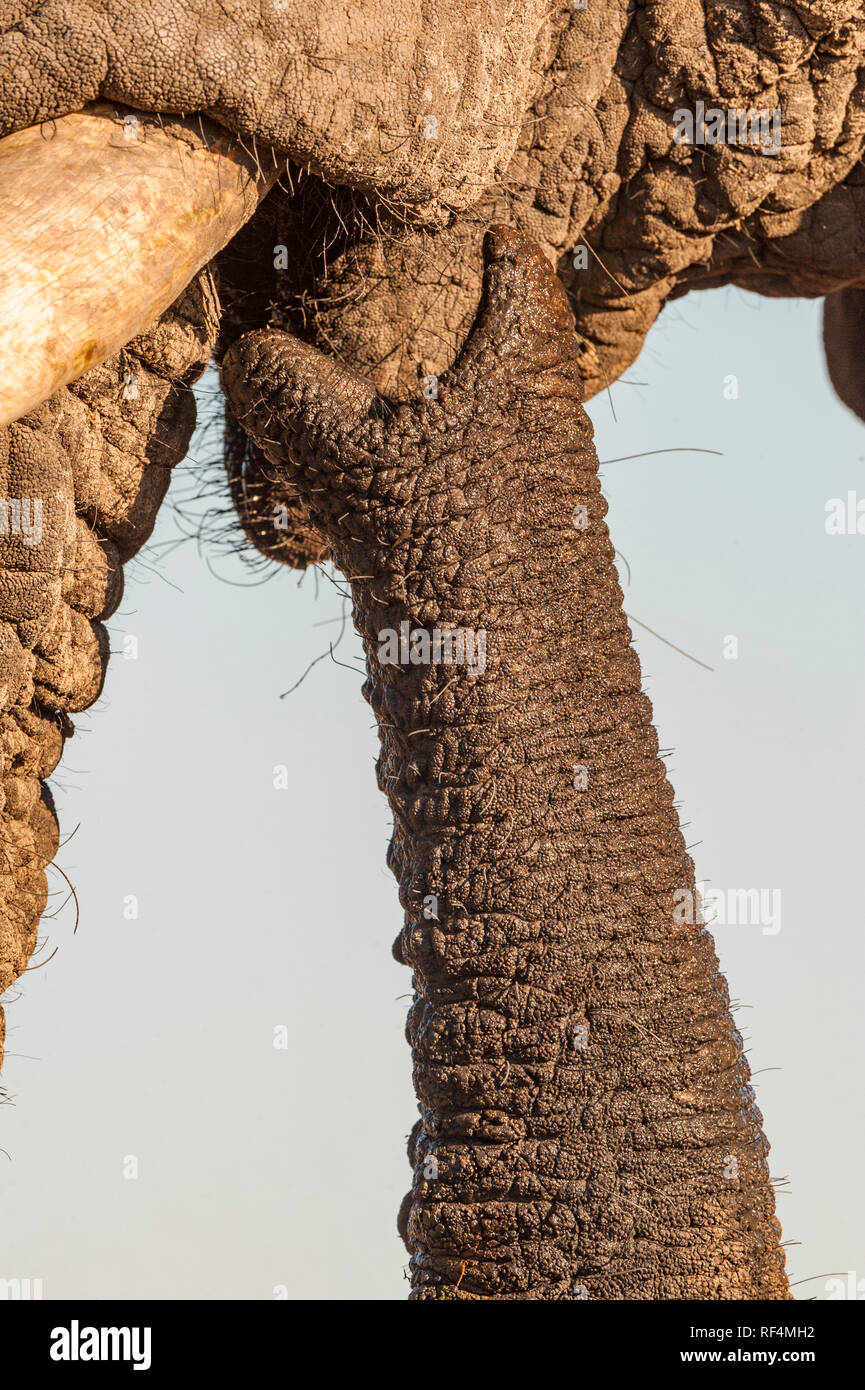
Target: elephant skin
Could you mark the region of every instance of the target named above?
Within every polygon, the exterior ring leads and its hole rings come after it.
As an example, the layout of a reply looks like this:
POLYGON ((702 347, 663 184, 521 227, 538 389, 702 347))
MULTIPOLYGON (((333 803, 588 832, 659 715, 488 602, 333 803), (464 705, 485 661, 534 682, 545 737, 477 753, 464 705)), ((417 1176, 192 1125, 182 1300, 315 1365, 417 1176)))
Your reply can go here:
POLYGON ((100 620, 119 599, 122 564, 145 539, 193 424, 190 384, 214 347, 229 393, 225 463, 240 528, 265 557, 302 568, 332 552, 352 583, 382 742, 379 777, 396 816, 391 858, 407 919, 396 952, 415 972, 416 999, 408 1021, 421 1114, 409 1148, 415 1176, 399 1222, 411 1250, 414 1298, 788 1298, 760 1120, 711 941, 698 922, 670 925, 673 894, 694 884, 620 602, 584 400, 622 375, 669 298, 728 282, 769 295, 828 296, 825 333, 831 376, 845 402, 863 413, 856 354, 865 268, 864 10, 861 1, 588 0, 588 4, 452 0, 344 5, 318 0, 0 0, 0 135, 111 100, 148 113, 210 116, 251 149, 288 159, 286 175, 243 229, 154 328, 0 435, 6 496, 45 497, 44 548, 37 564, 19 538, 0 536, 3 787, 6 821, 0 987, 26 968, 45 898, 43 870, 57 842, 47 778, 78 710, 99 692, 107 650, 100 620), (417 630, 485 629, 485 670, 380 663, 379 632, 408 622, 417 630), (779 145, 681 143, 675 124, 698 107, 778 113, 779 145), (136 401, 123 395, 128 371, 142 379, 136 401))
POLYGON ((226 356, 222 376, 234 408, 276 472, 287 471, 352 585, 355 621, 367 651, 367 693, 381 731, 380 782, 396 825, 389 855, 407 917, 394 954, 413 969, 415 994, 407 1025, 421 1116, 409 1143, 415 1183, 401 1214, 417 1299, 784 1299, 788 1294, 759 1113, 711 938, 699 922, 676 924, 675 893, 696 888, 622 604, 590 423, 582 407, 579 353, 567 299, 539 247, 517 232, 501 229, 487 238, 486 290, 478 321, 435 400, 385 401, 363 379, 287 335, 267 329, 241 340, 226 356), (382 662, 382 635, 405 624, 413 632, 483 630, 483 670, 412 660, 382 662))

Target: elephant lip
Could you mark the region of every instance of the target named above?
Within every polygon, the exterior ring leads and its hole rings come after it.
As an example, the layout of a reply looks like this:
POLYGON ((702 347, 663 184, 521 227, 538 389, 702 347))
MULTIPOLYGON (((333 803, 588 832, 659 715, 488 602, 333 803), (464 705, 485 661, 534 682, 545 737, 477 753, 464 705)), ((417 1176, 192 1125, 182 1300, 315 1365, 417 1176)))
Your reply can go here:
POLYGON ((284 165, 271 151, 251 153, 219 126, 203 118, 165 118, 102 103, 59 120, 21 130, 0 142, 0 219, 5 233, 0 251, 0 426, 18 419, 89 368, 111 356, 159 317, 198 272, 239 230, 277 179, 284 165))

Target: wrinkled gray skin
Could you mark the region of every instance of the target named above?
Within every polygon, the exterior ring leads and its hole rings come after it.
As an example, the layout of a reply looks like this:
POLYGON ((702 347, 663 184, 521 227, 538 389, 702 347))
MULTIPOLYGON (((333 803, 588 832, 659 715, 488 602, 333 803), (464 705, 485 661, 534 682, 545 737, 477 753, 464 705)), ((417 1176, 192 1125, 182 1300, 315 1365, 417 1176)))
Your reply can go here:
POLYGON ((826 294, 861 282, 865 273, 860 160, 865 132, 862 92, 863 12, 861 0, 796 0, 784 6, 757 0, 711 5, 689 0, 588 0, 584 10, 537 0, 441 0, 388 6, 299 0, 100 0, 0 0, 0 129, 13 129, 68 112, 104 96, 152 111, 205 111, 250 142, 267 141, 288 154, 295 166, 364 195, 362 213, 305 288, 307 329, 374 374, 378 388, 402 393, 422 370, 437 372, 451 361, 471 322, 479 295, 482 228, 492 220, 512 223, 533 235, 569 282, 584 350, 583 374, 589 395, 628 366, 665 299, 686 289, 731 281, 771 294, 826 294), (781 149, 768 158, 756 147, 676 145, 672 117, 700 101, 709 107, 780 110, 781 149), (586 271, 573 274, 567 253, 583 239, 595 249, 586 271))
POLYGON ((767 294, 825 295, 829 371, 842 399, 865 418, 858 340, 865 280, 862 0, 795 0, 791 3, 589 0, 586 8, 493 0, 344 5, 312 0, 151 0, 0 0, 0 131, 19 129, 107 98, 152 113, 207 113, 255 148, 266 143, 290 160, 284 181, 215 265, 222 319, 208 271, 142 339, 0 435, 0 464, 22 496, 49 484, 63 501, 39 575, 0 537, 4 844, 0 986, 25 969, 44 902, 43 868, 57 843, 47 778, 80 710, 99 693, 106 654, 101 621, 119 601, 122 563, 148 536, 172 466, 183 455, 191 426, 189 387, 214 346, 233 402, 226 447, 230 492, 247 535, 269 557, 300 566, 332 551, 353 584, 383 746, 379 775, 397 823, 391 858, 407 919, 396 952, 415 971, 410 1033, 421 1114, 409 1148, 415 1176, 399 1222, 412 1254, 414 1298, 788 1298, 759 1117, 709 936, 671 925, 672 892, 693 883, 622 609, 581 399, 625 370, 667 298, 730 281, 767 294), (434 667, 381 672, 375 653, 378 609, 427 627, 460 622, 488 630, 491 661, 482 681, 434 667), (701 101, 708 107, 779 111, 780 149, 675 143, 674 119, 701 101), (494 221, 530 234, 535 243, 502 231, 489 244, 485 308, 471 335, 481 291, 484 232, 494 221), (118 398, 130 354, 143 373, 139 402, 118 398), (418 377, 441 378, 440 402, 417 400, 418 377), (417 908, 425 893, 440 896, 444 913, 433 925, 417 908), (575 505, 587 508, 585 538, 569 524, 575 505), (588 788, 574 788, 574 765, 589 767, 588 788), (274 533, 276 503, 292 524, 274 533))

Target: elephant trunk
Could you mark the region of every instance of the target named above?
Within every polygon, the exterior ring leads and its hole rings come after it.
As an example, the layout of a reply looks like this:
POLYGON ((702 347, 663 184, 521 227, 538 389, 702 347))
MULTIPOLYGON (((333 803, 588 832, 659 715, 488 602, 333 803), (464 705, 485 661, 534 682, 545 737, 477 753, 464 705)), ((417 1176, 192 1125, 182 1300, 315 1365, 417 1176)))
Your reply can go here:
POLYGON ((587 420, 565 435, 523 403, 518 423, 528 434, 549 429, 531 479, 510 472, 516 439, 473 453, 466 539, 445 535, 459 557, 457 587, 435 592, 448 624, 485 632, 486 670, 474 676, 447 666, 381 667, 377 631, 407 614, 405 626, 421 633, 430 623, 431 566, 406 581, 406 601, 381 608, 382 585, 355 585, 355 601, 369 656, 371 701, 381 728, 380 784, 395 811, 391 860, 407 915, 394 955, 413 970, 415 995, 407 1026, 421 1115, 408 1146, 415 1177, 399 1221, 411 1258, 415 1297, 650 1299, 758 1299, 783 1297, 784 1279, 760 1118, 710 935, 676 903, 695 903, 693 864, 685 848, 622 603, 587 420))
POLYGON ((350 582, 368 663, 367 693, 381 729, 379 780, 395 815, 390 860, 407 916, 394 951, 414 971, 415 1000, 407 1020, 421 1118, 409 1143, 415 1179, 399 1220, 410 1251, 415 1299, 755 1299, 788 1297, 761 1124, 714 948, 696 913, 679 922, 676 905, 695 885, 622 605, 589 421, 582 408, 577 343, 564 293, 537 247, 502 228, 490 238, 481 316, 453 371, 439 382, 435 398, 393 407, 340 365, 274 330, 252 335, 227 354, 223 377, 238 414, 275 467, 297 486, 350 582))

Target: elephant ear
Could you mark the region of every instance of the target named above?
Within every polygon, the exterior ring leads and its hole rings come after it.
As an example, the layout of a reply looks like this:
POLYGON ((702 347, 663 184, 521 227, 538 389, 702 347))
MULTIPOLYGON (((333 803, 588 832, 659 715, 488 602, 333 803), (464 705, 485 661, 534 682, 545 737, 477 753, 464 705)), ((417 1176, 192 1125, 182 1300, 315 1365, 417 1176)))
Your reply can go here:
POLYGON ((862 355, 865 344, 865 289, 846 288, 825 297, 824 303, 823 326, 823 339, 828 371, 833 387, 843 403, 865 422, 865 360, 862 355))

